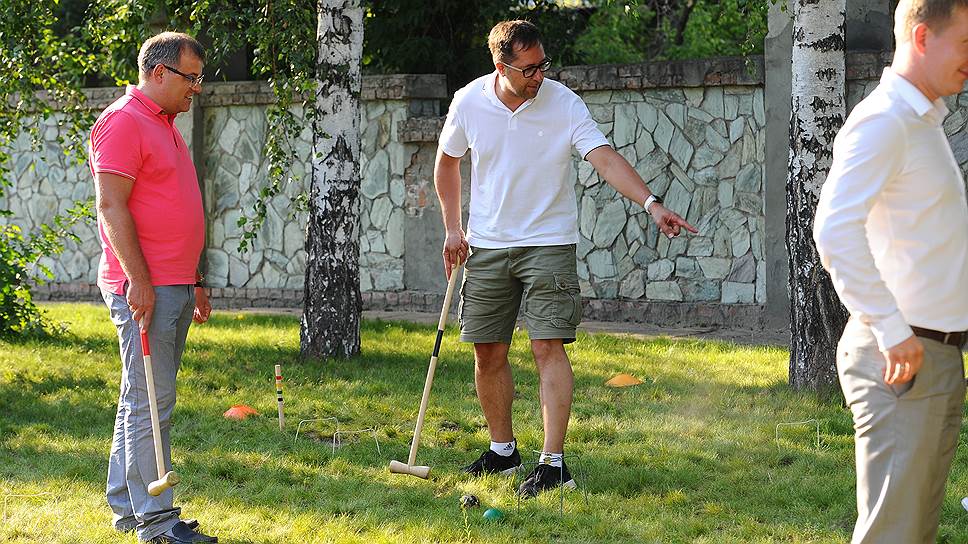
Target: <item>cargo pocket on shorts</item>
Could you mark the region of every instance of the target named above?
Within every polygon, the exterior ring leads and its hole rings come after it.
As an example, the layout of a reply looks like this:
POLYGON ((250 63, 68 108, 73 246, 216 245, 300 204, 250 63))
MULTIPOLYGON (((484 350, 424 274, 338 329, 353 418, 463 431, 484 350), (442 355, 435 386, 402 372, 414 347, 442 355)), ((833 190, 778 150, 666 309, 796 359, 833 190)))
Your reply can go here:
POLYGON ((534 279, 525 295, 526 299, 524 310, 526 315, 531 318, 538 321, 549 324, 553 323, 556 315, 557 305, 556 286, 555 277, 552 275, 542 275, 534 279))
POLYGON ((577 274, 569 273, 558 273, 554 275, 555 293, 555 307, 553 326, 561 328, 572 328, 577 327, 581 320, 582 311, 579 281, 577 274))

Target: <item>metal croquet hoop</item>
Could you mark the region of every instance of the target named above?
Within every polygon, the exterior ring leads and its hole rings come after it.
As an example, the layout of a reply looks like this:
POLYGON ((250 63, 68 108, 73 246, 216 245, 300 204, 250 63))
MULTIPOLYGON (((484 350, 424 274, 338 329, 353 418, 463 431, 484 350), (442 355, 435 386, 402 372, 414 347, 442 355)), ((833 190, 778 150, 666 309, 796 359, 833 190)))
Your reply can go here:
MULTIPOLYGON (((580 487, 586 508, 589 504, 587 488, 583 485, 578 486, 578 479, 586 477, 580 455, 573 453, 563 454, 563 462, 567 459, 574 460, 576 487, 580 487)), ((559 515, 563 517, 564 494, 563 465, 560 470, 561 474, 559 484, 559 515)), ((520 513, 522 497, 517 493, 515 515, 520 513)), ((535 467, 540 463, 536 461, 534 462, 522 463, 522 469, 526 470, 530 467, 535 467)), ((515 490, 518 486, 517 475, 514 480, 515 490)), ((539 455, 544 452, 536 450, 532 450, 532 452, 539 455)))
POLYGON ((378 455, 382 456, 381 448, 378 439, 377 429, 373 427, 357 430, 344 430, 340 429, 340 421, 335 417, 327 417, 325 418, 318 418, 302 420, 298 423, 296 433, 294 437, 294 442, 298 441, 299 434, 303 425, 309 423, 327 421, 333 421, 335 424, 335 430, 332 436, 332 452, 335 457, 336 449, 342 445, 342 437, 349 435, 369 433, 371 434, 375 443, 378 455))
POLYGON ((808 426, 812 424, 816 427, 816 436, 815 447, 819 450, 821 445, 820 438, 820 421, 816 419, 807 419, 809 420, 777 424, 775 430, 775 443, 779 451, 783 451, 780 445, 780 431, 781 427, 808 426))

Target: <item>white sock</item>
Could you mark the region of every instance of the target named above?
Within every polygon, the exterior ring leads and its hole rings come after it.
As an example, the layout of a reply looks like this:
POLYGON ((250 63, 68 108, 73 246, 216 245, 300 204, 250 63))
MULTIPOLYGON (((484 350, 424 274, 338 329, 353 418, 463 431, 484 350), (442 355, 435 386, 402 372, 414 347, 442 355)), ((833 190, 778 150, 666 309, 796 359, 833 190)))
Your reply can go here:
POLYGON ((556 453, 554 452, 542 452, 539 457, 539 463, 543 464, 547 464, 556 467, 562 467, 563 459, 563 452, 556 453))
POLYGON ((516 440, 512 440, 511 442, 497 442, 491 441, 490 446, 490 450, 504 457, 508 457, 512 455, 516 447, 516 440))

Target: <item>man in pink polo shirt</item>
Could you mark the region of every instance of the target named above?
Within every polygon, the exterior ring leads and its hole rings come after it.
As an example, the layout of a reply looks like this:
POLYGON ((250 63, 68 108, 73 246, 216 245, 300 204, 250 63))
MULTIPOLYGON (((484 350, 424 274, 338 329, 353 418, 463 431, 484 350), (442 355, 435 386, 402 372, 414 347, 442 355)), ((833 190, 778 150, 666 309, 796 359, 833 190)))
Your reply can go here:
POLYGON ((116 530, 127 532, 136 530, 139 541, 174 543, 218 541, 197 531, 197 521, 179 519, 180 509, 174 507, 171 488, 155 498, 147 493, 147 485, 157 477, 139 330, 148 330, 165 463, 170 468, 170 419, 175 403, 175 381, 190 323, 207 321, 211 308, 197 268, 204 243, 204 219, 200 189, 188 147, 173 122, 176 115, 189 110, 193 97, 201 91, 204 50, 197 40, 184 34, 165 32, 145 41, 138 56, 139 83, 102 112, 91 132, 90 165, 95 180, 99 234, 103 252, 98 271, 98 284, 118 333, 123 368, 106 491, 116 530))

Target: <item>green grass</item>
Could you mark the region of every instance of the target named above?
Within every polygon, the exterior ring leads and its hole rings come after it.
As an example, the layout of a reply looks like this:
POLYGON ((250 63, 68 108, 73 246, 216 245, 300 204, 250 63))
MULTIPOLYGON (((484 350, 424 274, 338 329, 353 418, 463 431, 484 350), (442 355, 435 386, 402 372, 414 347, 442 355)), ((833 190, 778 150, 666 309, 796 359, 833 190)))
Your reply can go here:
MULTIPOLYGON (((838 400, 791 392, 786 385, 787 352, 776 348, 744 347, 718 342, 661 338, 646 341, 609 335, 583 335, 568 349, 575 367, 575 401, 566 450, 582 458, 569 463, 587 493, 587 507, 578 491, 566 493, 563 517, 558 514, 558 494, 551 493, 517 507, 510 478, 468 479, 458 467, 476 457, 489 440, 474 393, 472 352, 450 328, 445 337, 418 461, 434 467, 429 481, 388 473, 389 459, 405 460, 434 335, 432 327, 371 321, 363 324, 363 355, 352 361, 307 362, 298 357, 298 319, 218 312, 209 324, 192 328, 180 375, 173 436, 174 463, 184 482, 175 489, 176 503, 224 542, 638 542, 846 542, 854 517, 852 423, 838 400), (294 441, 298 421, 318 417, 337 417, 343 430, 376 427, 381 454, 369 435, 349 435, 334 455, 331 446, 332 424, 308 425, 294 441), (502 508, 509 516, 500 524, 483 520, 480 508, 463 515, 457 501, 463 493, 476 493, 484 505, 502 508), (277 427, 273 365, 283 364, 288 426, 284 434, 277 427), (237 402, 254 406, 263 416, 243 422, 226 421, 220 414, 237 402), (620 391, 604 387, 602 382, 620 371, 637 375, 646 383, 620 391), (821 446, 816 448, 814 430, 806 426, 782 429, 779 443, 774 440, 776 424, 814 418, 821 422, 821 446)), ((48 305, 53 318, 71 323, 71 333, 62 339, 0 345, 0 543, 135 542, 135 537, 113 533, 103 490, 120 373, 115 332, 103 308, 84 305, 48 305)), ((542 439, 536 377, 524 333, 518 333, 511 354, 518 397, 514 406, 515 433, 523 450, 538 448, 542 439)), ((968 516, 958 503, 968 492, 968 449, 960 448, 942 512, 941 539, 946 542, 968 542, 968 516)))

